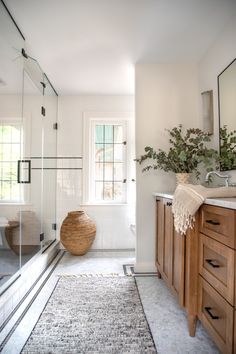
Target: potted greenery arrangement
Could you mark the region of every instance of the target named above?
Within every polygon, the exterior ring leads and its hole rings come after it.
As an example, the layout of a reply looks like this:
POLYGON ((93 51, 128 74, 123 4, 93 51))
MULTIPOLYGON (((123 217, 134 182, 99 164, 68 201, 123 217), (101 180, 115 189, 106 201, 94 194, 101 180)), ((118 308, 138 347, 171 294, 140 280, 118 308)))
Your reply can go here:
POLYGON ((220 152, 219 161, 220 169, 224 171, 229 170, 236 169, 236 130, 234 130, 230 132, 228 132, 227 125, 224 125, 220 130, 220 152))
POLYGON ((188 128, 184 134, 182 125, 178 126, 166 131, 168 131, 170 136, 169 140, 170 146, 169 151, 165 152, 161 148, 156 151, 151 147, 147 146, 145 148, 145 154, 140 156, 141 157, 135 160, 141 165, 145 160, 150 159, 154 161, 154 163, 143 168, 143 171, 147 171, 151 169, 160 169, 166 172, 172 171, 177 174, 189 174, 194 172, 199 179, 200 172, 198 170, 198 164, 203 163, 207 171, 211 171, 212 169, 214 160, 217 159, 218 154, 216 150, 207 147, 206 143, 210 141, 210 135, 197 128, 188 128))

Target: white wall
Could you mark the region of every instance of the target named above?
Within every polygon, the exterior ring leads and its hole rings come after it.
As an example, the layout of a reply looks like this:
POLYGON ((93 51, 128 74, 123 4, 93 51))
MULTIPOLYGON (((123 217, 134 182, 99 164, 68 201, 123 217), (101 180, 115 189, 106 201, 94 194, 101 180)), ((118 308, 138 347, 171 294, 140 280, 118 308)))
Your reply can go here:
MULTIPOLYGON (((135 99, 136 121, 136 153, 139 157, 144 151, 144 147, 148 145, 157 148, 166 148, 168 145, 168 134, 164 128, 172 128, 181 123, 186 127, 202 127, 199 117, 199 96, 198 85, 197 66, 184 64, 138 64, 136 67, 136 94, 135 99)), ((160 171, 155 172, 151 171, 143 174, 141 170, 143 166, 137 166, 136 176, 137 180, 137 197, 136 220, 137 233, 136 256, 136 271, 154 271, 155 267, 154 263, 155 259, 155 202, 152 193, 156 191, 173 191, 175 186, 175 178, 174 174, 160 171)))
MULTIPOLYGON (((217 76, 236 56, 236 17, 220 35, 202 59, 198 65, 160 64, 136 64, 136 96, 135 100, 136 120, 136 152, 139 157, 143 152, 143 148, 147 145, 164 148, 167 146, 167 136, 163 128, 170 128, 182 122, 186 127, 202 127, 202 111, 201 92, 213 89, 214 111, 214 126, 213 145, 218 148, 219 119, 218 115, 217 76)), ((137 210, 136 214, 137 222, 136 270, 155 270, 154 264, 155 250, 155 207, 152 191, 165 191, 174 190, 175 183, 173 174, 157 171, 143 174, 139 165, 137 171, 137 210)), ((232 182, 236 182, 236 171, 230 171, 232 182)))
MULTIPOLYGON (((123 249, 135 247, 135 236, 130 229, 130 224, 134 222, 134 204, 123 205, 119 206, 102 206, 82 205, 82 195, 83 191, 82 184, 82 170, 58 170, 57 197, 57 203, 58 223, 60 228, 61 223, 69 211, 76 210, 82 207, 95 222, 97 226, 97 234, 92 249, 123 249)), ((77 157, 83 155, 83 117, 85 112, 134 112, 134 96, 90 96, 84 95, 82 96, 59 96, 59 112, 58 121, 59 125, 58 136, 58 157, 77 157)), ((82 166, 81 161, 73 159, 63 160, 64 165, 73 168, 82 166)))
MULTIPOLYGON (((202 59, 199 64, 199 88, 201 92, 208 90, 213 90, 214 110, 214 136, 215 146, 218 147, 219 122, 218 109, 218 98, 217 81, 217 77, 224 69, 227 66, 236 58, 236 17, 234 17, 233 21, 225 28, 224 32, 220 34, 217 40, 209 49, 205 55, 202 59)), ((230 171, 232 178, 232 182, 236 181, 236 171, 230 171)), ((236 121, 235 124, 236 127, 236 121)))

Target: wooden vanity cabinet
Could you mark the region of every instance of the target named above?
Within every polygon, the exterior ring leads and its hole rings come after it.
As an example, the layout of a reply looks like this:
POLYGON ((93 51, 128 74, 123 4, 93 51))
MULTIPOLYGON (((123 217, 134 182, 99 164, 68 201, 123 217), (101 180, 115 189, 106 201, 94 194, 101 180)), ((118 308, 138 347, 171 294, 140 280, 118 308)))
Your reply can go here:
POLYGON ((203 205, 200 210, 199 251, 199 268, 198 309, 198 317, 206 328, 222 352, 228 354, 236 353, 236 341, 234 340, 236 323, 235 320, 235 285, 236 246, 236 228, 235 226, 236 214, 235 210, 207 205, 203 205))
POLYGON ((194 228, 187 231, 185 236, 178 235, 174 229, 172 210, 172 199, 156 198, 156 263, 158 275, 163 278, 172 291, 176 295, 180 305, 185 307, 187 315, 189 334, 194 337, 197 319, 201 321, 223 354, 231 354, 236 353, 236 210, 213 206, 204 204, 197 213, 194 228))
POLYGON ((172 210, 172 199, 158 198, 156 201, 156 226, 157 224, 156 233, 156 263, 158 276, 163 278, 172 291, 176 296, 180 305, 184 307, 184 272, 185 242, 185 238, 179 235, 174 229, 172 210))
POLYGON ((177 233, 174 228, 172 209, 172 199, 160 198, 156 198, 156 264, 158 276, 163 278, 163 279, 175 295, 181 307, 186 307, 188 326, 190 336, 194 336, 196 328, 197 316, 198 266, 198 215, 197 213, 195 227, 187 232, 187 234, 183 236, 177 233))

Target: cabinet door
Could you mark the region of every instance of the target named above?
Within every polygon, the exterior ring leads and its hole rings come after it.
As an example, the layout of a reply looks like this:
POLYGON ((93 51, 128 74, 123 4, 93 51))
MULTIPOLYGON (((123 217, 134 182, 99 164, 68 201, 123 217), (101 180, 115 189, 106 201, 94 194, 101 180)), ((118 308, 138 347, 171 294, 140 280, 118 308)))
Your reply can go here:
POLYGON ((178 234, 173 228, 173 236, 172 257, 172 276, 171 283, 172 289, 175 293, 178 298, 180 306, 184 307, 184 274, 185 268, 184 270, 185 264, 185 236, 178 234))
POLYGON ((156 265, 158 273, 163 271, 163 255, 164 235, 164 208, 163 199, 161 198, 156 200, 156 265))
POLYGON ((163 200, 164 208, 164 231, 163 252, 163 275, 169 286, 172 286, 172 273, 173 253, 173 221, 172 210, 171 206, 173 201, 166 199, 163 200))
POLYGON ((173 217, 172 210, 172 200, 161 198, 157 200, 156 207, 157 214, 156 237, 156 263, 157 269, 160 274, 171 289, 178 298, 180 305, 183 306, 184 304, 184 271, 185 259, 184 261, 185 253, 185 238, 177 233, 174 229, 173 217))

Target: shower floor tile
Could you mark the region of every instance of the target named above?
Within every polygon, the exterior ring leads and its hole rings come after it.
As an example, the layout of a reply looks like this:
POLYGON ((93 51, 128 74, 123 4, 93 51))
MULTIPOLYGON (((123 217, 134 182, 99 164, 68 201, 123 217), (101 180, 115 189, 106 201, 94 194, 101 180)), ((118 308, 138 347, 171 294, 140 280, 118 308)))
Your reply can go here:
MULTIPOLYGON (((10 249, 0 249, 0 286, 5 283, 8 279, 20 269, 20 259, 19 255, 17 255, 10 249)), ((35 254, 29 253, 31 254, 23 255, 21 257, 21 264, 22 266, 28 262, 32 257, 35 254)))

